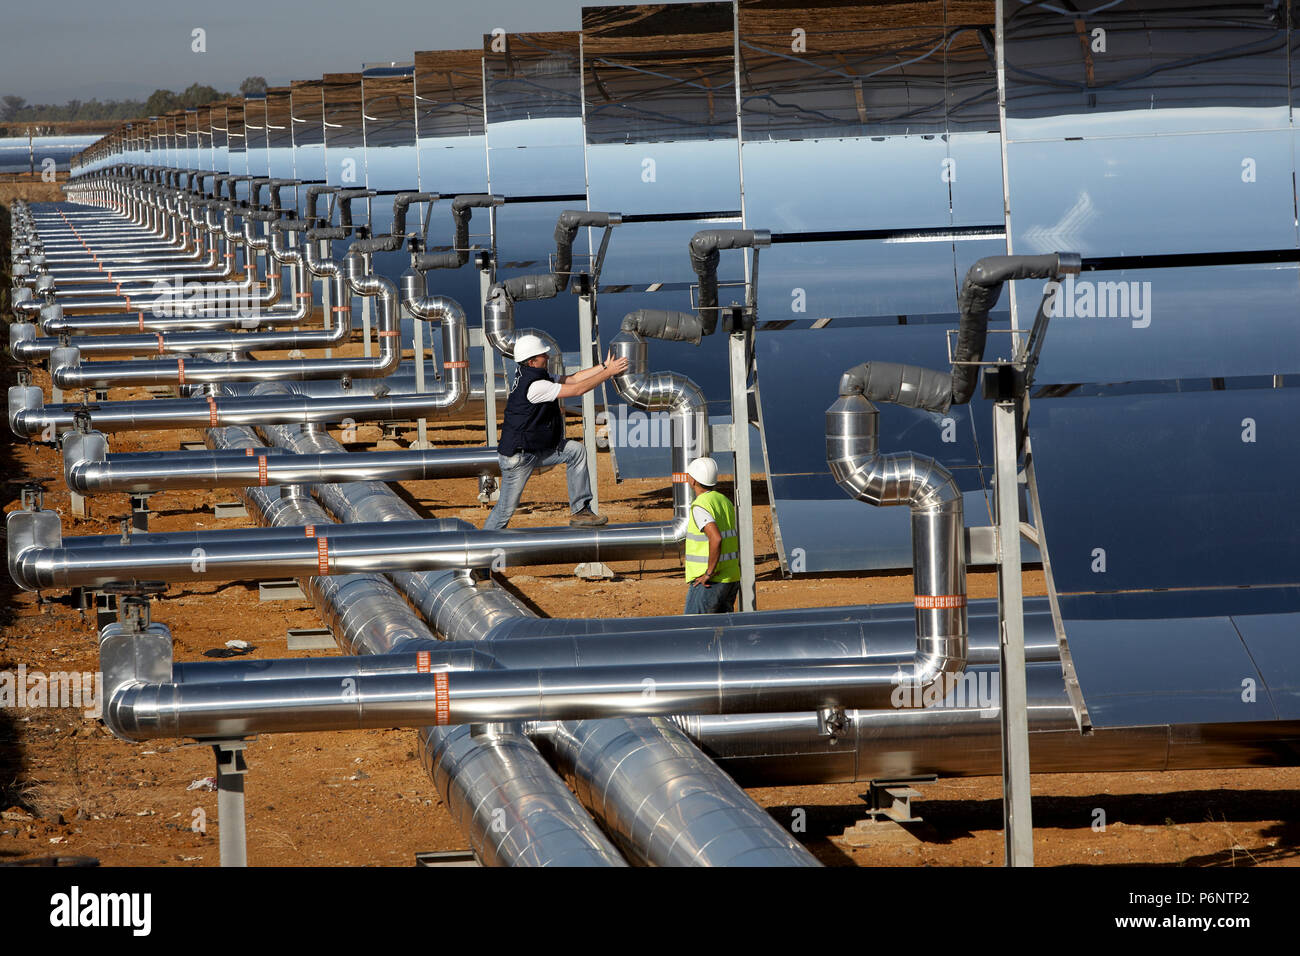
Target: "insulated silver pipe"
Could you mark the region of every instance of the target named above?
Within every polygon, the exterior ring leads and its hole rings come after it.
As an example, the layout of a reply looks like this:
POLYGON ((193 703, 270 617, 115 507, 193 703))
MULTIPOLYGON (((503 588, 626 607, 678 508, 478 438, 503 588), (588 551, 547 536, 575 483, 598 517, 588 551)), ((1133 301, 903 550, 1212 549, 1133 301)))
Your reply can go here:
MULTIPOLYGON (((1001 774, 1000 685, 996 662, 968 668, 949 696, 926 708, 882 711, 847 710, 837 736, 829 736, 818 713, 680 717, 674 718, 700 746, 744 787, 846 783, 934 774, 944 777, 987 776, 1001 774)), ((1059 663, 1043 662, 1027 665, 1029 744, 1034 773, 1153 771, 1295 765, 1293 742, 1300 733, 1300 722, 1163 725, 1095 730, 1087 736, 1080 734, 1059 663)), ((531 731, 539 736, 550 732, 544 726, 531 731)))
POLYGON ((85 443, 64 440, 64 473, 68 488, 82 495, 109 492, 141 492, 168 489, 204 489, 258 485, 291 485, 324 482, 427 480, 437 478, 464 478, 499 474, 499 461, 494 449, 418 449, 308 455, 262 453, 252 456, 232 456, 214 452, 156 453, 92 456, 85 443))
MULTIPOLYGON (((72 327, 85 331, 98 332, 130 329, 140 334, 70 336, 67 345, 78 350, 79 355, 123 355, 214 352, 240 352, 281 349, 312 349, 340 345, 351 335, 351 297, 346 294, 347 279, 334 261, 325 259, 313 273, 331 278, 334 300, 342 304, 332 307, 332 312, 344 313, 331 328, 315 331, 246 332, 232 335, 215 332, 166 332, 174 328, 191 329, 200 323, 212 329, 296 323, 311 315, 310 287, 302 270, 294 269, 294 296, 299 305, 295 311, 237 317, 230 315, 201 319, 172 317, 176 307, 166 303, 132 319, 97 316, 71 320, 64 317, 57 302, 42 309, 42 327, 53 335, 37 340, 34 328, 17 334, 11 329, 11 352, 18 358, 29 361, 48 356, 60 340, 51 336, 72 327)), ((61 374, 84 376, 102 370, 103 365, 91 365, 78 372, 61 374)))
MULTIPOLYGON (((402 586, 422 615, 429 611, 435 631, 470 636, 442 642, 425 655, 430 667, 458 670, 466 656, 479 655, 503 668, 592 667, 743 661, 856 660, 897 666, 915 654, 914 614, 910 605, 879 605, 735 614, 593 619, 535 618, 505 590, 459 575, 433 572, 439 582, 423 589, 402 586), (474 594, 500 594, 490 610, 488 623, 457 619, 446 612, 453 604, 473 605, 476 612, 484 602, 474 594)), ((295 661, 226 661, 175 665, 176 680, 188 684, 235 680, 268 680, 282 677, 333 676, 334 672, 311 674, 295 661)), ((996 600, 985 600, 973 607, 969 666, 997 667, 999 647, 996 600)), ((1028 660, 1033 663, 1059 663, 1058 647, 1046 598, 1032 599, 1027 608, 1028 660)), ((394 665, 383 670, 414 673, 414 668, 394 665)), ((336 537, 351 526, 338 524, 328 532, 336 537)))
MULTIPOLYGON (((463 408, 470 394, 468 322, 462 306, 455 300, 446 296, 425 294, 424 275, 409 271, 401 277, 403 297, 407 308, 417 320, 441 322, 443 366, 447 378, 434 410, 445 412, 457 411, 463 408)), ((423 363, 423 355, 417 355, 414 360, 423 363)))
MULTIPOLYGON (((256 350, 315 349, 346 341, 350 333, 349 322, 343 321, 333 330, 301 332, 296 331, 231 333, 215 332, 178 332, 146 331, 138 334, 69 336, 67 346, 77 350, 78 357, 183 355, 190 356, 206 352, 218 353, 247 352, 256 350)), ((48 359, 54 350, 61 347, 59 338, 48 336, 36 338, 31 324, 18 333, 19 324, 11 326, 11 354, 21 361, 33 363, 48 359)), ((147 330, 152 326, 163 327, 162 321, 145 319, 142 323, 147 330)))
POLYGON ((350 254, 346 260, 349 285, 359 295, 377 297, 377 337, 379 341, 379 356, 370 358, 328 358, 247 362, 193 362, 187 366, 184 359, 160 361, 100 362, 87 365, 67 365, 54 369, 50 375, 59 388, 130 386, 174 383, 209 384, 230 381, 270 381, 297 379, 387 376, 397 368, 400 358, 397 289, 386 277, 367 273, 364 255, 350 254))
MULTIPOLYGON (((155 271, 161 267, 191 268, 197 266, 202 270, 193 275, 206 275, 216 264, 214 252, 211 248, 205 251, 202 228, 208 222, 204 214, 211 201, 195 199, 188 205, 182 237, 177 245, 170 245, 135 229, 129 222, 113 227, 84 225, 79 229, 64 215, 59 222, 51 222, 56 227, 61 225, 72 232, 71 236, 50 229, 42 237, 46 252, 44 264, 49 271, 59 273, 60 281, 77 281, 76 270, 84 270, 87 256, 99 265, 96 249, 111 256, 115 265, 121 264, 124 274, 155 271), (97 246, 92 248, 86 240, 94 240, 97 246), (192 249, 190 224, 194 226, 192 249)), ((102 277, 92 274, 81 281, 102 281, 102 277)))
POLYGON ((168 738, 230 738, 261 734, 528 721, 571 720, 638 715, 778 713, 850 708, 877 710, 895 706, 898 666, 843 660, 801 660, 796 667, 784 660, 620 665, 604 667, 440 671, 436 673, 362 675, 345 687, 335 678, 290 678, 252 682, 234 681, 197 684, 139 682, 119 687, 107 705, 105 719, 119 736, 129 740, 168 738))
POLYGON ((672 435, 671 463, 674 499, 674 524, 680 529, 679 540, 685 540, 691 491, 686 479, 686 465, 695 458, 711 454, 711 434, 708 421, 707 401, 701 389, 688 377, 672 372, 648 372, 648 348, 644 339, 634 332, 622 331, 611 342, 610 347, 616 357, 627 358, 627 370, 612 379, 616 391, 629 405, 648 411, 668 411, 672 435))
POLYGON ((145 332, 172 332, 194 330, 250 329, 262 326, 273 327, 284 323, 278 316, 290 314, 275 310, 261 310, 256 300, 245 298, 242 291, 232 286, 222 286, 232 292, 227 309, 213 314, 175 316, 162 314, 152 308, 133 312, 102 315, 64 315, 61 306, 42 311, 41 328, 50 336, 81 333, 87 336, 145 332))
POLYGON ((949 472, 930 458, 910 453, 882 455, 878 449, 878 412, 855 388, 852 377, 843 377, 840 396, 826 414, 827 460, 833 477, 852 497, 879 506, 907 504, 912 510, 913 582, 918 654, 916 669, 910 678, 920 690, 961 670, 967 652, 968 618, 963 538, 964 522, 962 496, 949 472))
MULTIPOLYGON (((486 865, 571 866, 622 866, 626 863, 529 741, 519 734, 477 735, 464 726, 453 729, 430 727, 420 731, 426 766, 452 818, 460 824, 478 858, 486 865)), ((399 648, 420 648, 434 637, 390 584, 376 576, 309 577, 299 581, 342 646, 356 655, 386 655, 399 648)), ((276 499, 272 490, 251 487, 244 492, 252 513, 266 520, 325 527, 341 531, 316 503, 302 496, 276 499)), ((211 429, 209 439, 215 448, 225 450, 257 447, 256 438, 246 429, 211 429)), ((311 661, 305 667, 320 667, 325 661, 311 661)))
MULTIPOLYGON (((146 545, 153 544, 171 544, 205 548, 217 543, 242 542, 246 544, 280 539, 295 539, 304 537, 304 528, 271 526, 215 530, 153 533, 140 532, 131 534, 131 541, 146 545)), ((421 519, 380 526, 369 523, 328 526, 328 533, 334 538, 372 535, 392 529, 404 532, 452 530, 458 525, 454 521, 421 519)), ((107 547, 121 544, 121 534, 105 534, 77 538, 82 547, 107 547)), ((280 490, 285 498, 303 497, 293 487, 282 489, 266 489, 272 492, 280 490)), ((315 536, 315 526, 307 525, 306 536, 315 536)))
MULTIPOLYGON (((422 761, 443 797, 452 816, 469 836, 475 852, 487 865, 623 865, 623 861, 533 746, 515 725, 495 726, 490 730, 465 726, 427 726, 420 731, 422 761)), ((391 508, 373 507, 369 510, 402 519, 415 514, 382 483, 317 486, 317 490, 370 488, 375 500, 386 498, 397 504, 391 508)), ((362 630, 334 628, 345 650, 362 655, 387 646, 362 630)), ((275 430, 284 441, 296 436, 313 447, 330 447, 327 437, 285 428, 275 430)), ((459 592, 466 575, 461 572, 439 574, 446 588, 459 592)))
MULTIPOLYGON (((221 576, 233 579, 325 569, 330 573, 361 573, 378 570, 407 571, 491 566, 502 557, 517 564, 544 564, 564 561, 638 559, 676 555, 685 527, 686 500, 678 488, 675 522, 588 528, 531 529, 524 531, 419 533, 378 538, 359 537, 330 543, 328 539, 266 542, 264 548, 236 542, 208 547, 200 570, 188 548, 162 543, 83 547, 73 538, 69 547, 31 548, 10 556, 11 576, 27 589, 68 586, 96 586, 131 578, 174 581, 221 576)), ((681 397, 668 403, 679 421, 678 436, 685 436, 690 427, 685 418, 699 413, 703 399, 697 388, 683 378, 681 397)), ((300 452, 338 453, 342 448, 323 436, 308 436, 308 447, 281 430, 281 442, 300 452)), ((75 439, 72 455, 98 456, 104 448, 102 436, 75 439)), ((464 334, 444 342, 448 357, 454 359, 464 344, 464 334)), ((463 313, 451 309, 447 299, 440 307, 450 316, 463 333, 463 313)), ((465 380, 466 369, 455 369, 448 386, 454 393, 465 380)), ((268 393, 287 391, 284 384, 266 383, 253 390, 268 393)), ((209 396, 210 422, 220 419, 218 400, 209 396)), ((242 401, 276 400, 281 396, 266 394, 242 401)), ((675 448, 675 462, 686 452, 675 448)))
POLYGON ((86 299, 110 294, 141 297, 156 291, 159 283, 204 282, 221 278, 225 269, 217 269, 216 249, 210 246, 202 260, 192 260, 176 257, 140 265, 119 265, 112 250, 100 249, 108 259, 107 263, 87 244, 81 262, 65 264, 63 271, 47 271, 55 280, 58 291, 68 304, 83 307, 86 299), (74 268, 81 271, 70 272, 74 268))
POLYGON ((417 533, 338 539, 292 540, 269 539, 263 544, 221 543, 209 547, 200 566, 187 548, 154 543, 82 547, 75 537, 64 546, 45 548, 33 546, 10 555, 11 577, 25 590, 100 586, 134 579, 173 582, 193 580, 241 580, 311 573, 338 574, 488 567, 503 556, 518 565, 554 564, 574 560, 622 560, 660 558, 677 554, 678 547, 671 524, 624 525, 590 529, 566 527, 525 531, 417 533))
MULTIPOLYGON (((803 865, 812 858, 763 813, 679 733, 643 718, 619 718, 598 723, 637 734, 643 755, 655 763, 673 762, 715 795, 706 814, 686 808, 691 792, 680 789, 657 793, 655 802, 631 799, 618 814, 619 822, 630 827, 620 841, 641 862, 663 864, 675 862, 663 850, 680 845, 702 848, 693 862, 723 864, 734 861, 738 845, 749 850, 744 859, 755 865, 760 859, 770 865, 803 865), (645 832, 670 835, 646 847, 645 832)), ((617 626, 618 622, 553 622, 536 619, 529 610, 489 579, 479 582, 465 572, 402 572, 389 575, 439 633, 454 640, 459 647, 474 647, 494 633, 508 632, 512 624, 543 626, 568 623, 579 629, 601 624, 617 626)), ((318 485, 313 489, 340 520, 401 522, 415 513, 383 484, 318 485)), ((273 429, 275 439, 298 449, 330 447, 331 439, 290 427, 273 429)), ((439 754, 446 730, 424 732, 426 760, 439 754)), ((611 772, 605 761, 618 759, 612 750, 582 764, 582 771, 611 772)), ((612 815, 618 802, 601 808, 612 815)), ((607 827, 615 817, 604 816, 607 827)))
POLYGON ((546 740, 546 750, 572 784, 581 802, 592 810, 627 855, 662 866, 819 866, 817 860, 782 828, 692 743, 685 733, 669 719, 658 717, 641 720, 590 720, 563 724, 546 740), (686 806, 694 825, 665 826, 662 821, 679 818, 686 806))
MULTIPOLYGON (((93 422, 102 431, 176 428, 290 422, 330 423, 350 419, 354 421, 403 420, 462 409, 476 392, 469 386, 467 322, 462 308, 451 298, 418 294, 410 283, 412 309, 420 319, 441 321, 444 364, 447 373, 442 389, 415 392, 413 380, 408 388, 401 379, 388 385, 388 380, 354 386, 348 381, 323 390, 338 392, 338 397, 314 399, 302 394, 214 399, 107 403, 93 412, 93 422), (407 391, 390 395, 396 387, 407 391)), ((9 413, 11 429, 20 437, 57 433, 72 426, 77 406, 45 406, 41 389, 9 389, 9 413)), ((329 274, 330 260, 313 260, 314 268, 329 274)), ((184 359, 177 359, 178 380, 186 381, 184 359)), ((337 296, 349 301, 338 286, 338 271, 333 272, 337 296)), ((308 387, 301 390, 311 395, 322 390, 308 387)), ((272 363, 257 363, 254 367, 262 370, 272 363)))
POLYGON ((518 335, 531 334, 541 339, 548 346, 548 371, 554 377, 564 373, 562 352, 557 341, 549 333, 536 328, 516 329, 514 321, 514 302, 502 283, 496 283, 489 290, 484 309, 484 335, 490 345, 505 357, 513 360, 513 345, 518 335))
MULTIPOLYGON (((95 429, 104 432, 182 429, 272 423, 336 424, 349 419, 354 422, 409 421, 443 411, 449 401, 445 388, 423 392, 390 392, 381 380, 376 388, 368 389, 363 382, 346 389, 337 383, 319 383, 341 393, 334 397, 317 395, 315 388, 292 389, 292 394, 259 396, 211 396, 189 399, 165 399, 101 403, 89 413, 95 429)), ((50 435, 72 428, 79 405, 66 404, 45 406, 41 388, 9 388, 8 411, 11 430, 19 437, 50 435)), ((477 387, 469 394, 481 401, 481 392, 477 387)))
MULTIPOLYGON (((201 282, 193 292, 208 305, 215 296, 223 311, 228 307, 246 313, 250 310, 272 305, 281 295, 280 275, 277 270, 268 274, 264 292, 257 292, 256 258, 249 252, 268 251, 268 239, 254 236, 249 222, 242 231, 233 225, 233 213, 228 203, 223 205, 223 227, 220 234, 232 242, 242 242, 245 246, 246 275, 242 282, 201 282)), ((188 277, 171 273, 162 273, 152 276, 135 276, 133 286, 114 281, 111 297, 105 299, 106 290, 80 290, 75 294, 65 290, 60 296, 60 305, 69 313, 84 314, 107 310, 133 310, 132 297, 139 303, 144 300, 174 299, 175 295, 166 290, 165 282, 188 277)), ((208 280, 228 279, 233 273, 233 253, 228 252, 222 267, 196 277, 208 280)), ((52 327, 46 329, 51 332, 74 330, 78 328, 73 319, 66 328, 52 327)), ((216 241, 211 244, 211 255, 216 256, 216 241)))

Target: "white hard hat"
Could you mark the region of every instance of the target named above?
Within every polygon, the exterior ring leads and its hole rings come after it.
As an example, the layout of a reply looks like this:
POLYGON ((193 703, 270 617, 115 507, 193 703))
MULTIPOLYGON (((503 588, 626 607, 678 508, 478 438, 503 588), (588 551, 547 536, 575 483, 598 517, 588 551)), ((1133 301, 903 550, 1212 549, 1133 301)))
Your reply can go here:
POLYGON ((550 350, 540 337, 530 334, 524 334, 517 338, 513 347, 513 360, 517 363, 521 363, 537 356, 548 353, 550 350))
POLYGON ((702 485, 712 487, 717 483, 718 468, 717 463, 710 457, 699 457, 690 462, 687 467, 687 474, 702 485))

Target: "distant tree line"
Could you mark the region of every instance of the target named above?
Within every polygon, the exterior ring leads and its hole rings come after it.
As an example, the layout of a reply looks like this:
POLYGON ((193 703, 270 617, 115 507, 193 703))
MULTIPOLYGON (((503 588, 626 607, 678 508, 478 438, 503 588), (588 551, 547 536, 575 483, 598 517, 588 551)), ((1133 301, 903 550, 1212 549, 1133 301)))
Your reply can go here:
MULTIPOLYGON (((23 97, 12 95, 0 96, 0 122, 10 123, 28 121, 37 122, 123 120, 159 115, 179 109, 193 108, 229 98, 235 94, 219 91, 213 87, 196 83, 179 93, 161 89, 156 90, 145 100, 100 100, 95 98, 85 101, 74 98, 61 105, 47 104, 28 104, 23 97)), ((248 77, 239 85, 239 96, 265 92, 267 83, 264 77, 248 77)))

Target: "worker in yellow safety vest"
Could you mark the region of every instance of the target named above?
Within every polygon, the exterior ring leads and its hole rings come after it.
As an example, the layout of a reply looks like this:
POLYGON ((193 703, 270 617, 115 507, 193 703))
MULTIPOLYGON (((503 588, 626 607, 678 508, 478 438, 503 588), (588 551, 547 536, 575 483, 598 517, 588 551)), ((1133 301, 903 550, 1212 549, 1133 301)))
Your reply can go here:
POLYGON ((687 467, 687 479, 694 495, 690 505, 685 546, 685 574, 688 585, 685 614, 732 613, 739 592, 740 572, 736 514, 733 503, 724 495, 715 490, 718 472, 717 463, 711 457, 701 457, 690 462, 687 467))

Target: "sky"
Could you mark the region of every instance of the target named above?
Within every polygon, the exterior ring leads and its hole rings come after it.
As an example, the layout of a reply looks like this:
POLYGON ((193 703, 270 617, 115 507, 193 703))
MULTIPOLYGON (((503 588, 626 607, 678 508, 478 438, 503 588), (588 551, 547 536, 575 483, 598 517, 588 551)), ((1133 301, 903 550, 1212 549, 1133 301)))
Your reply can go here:
POLYGON ((603 5, 597 0, 384 0, 128 0, 61 0, 7 4, 0 16, 0 95, 19 95, 31 103, 62 103, 70 100, 144 98, 156 89, 180 90, 196 82, 233 92, 247 75, 263 75, 273 87, 331 72, 356 72, 365 62, 408 61, 415 50, 481 48, 483 35, 497 26, 512 32, 578 30, 583 5, 603 5), (193 30, 205 30, 206 52, 194 52, 193 30))

